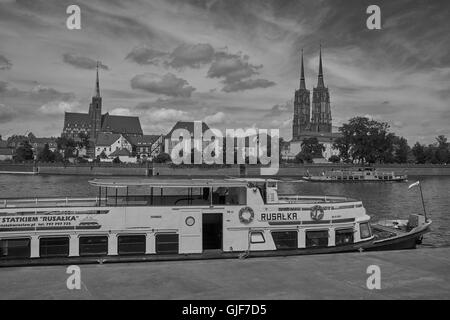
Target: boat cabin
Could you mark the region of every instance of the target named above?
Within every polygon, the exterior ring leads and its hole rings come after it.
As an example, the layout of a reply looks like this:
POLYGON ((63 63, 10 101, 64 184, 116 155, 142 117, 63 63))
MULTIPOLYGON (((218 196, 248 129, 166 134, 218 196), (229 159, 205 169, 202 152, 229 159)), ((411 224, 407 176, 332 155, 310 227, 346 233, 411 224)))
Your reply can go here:
POLYGON ((335 196, 311 196, 278 194, 278 180, 269 179, 96 179, 89 182, 98 190, 96 197, 80 198, 9 199, 0 199, 0 259, 35 258, 85 258, 99 257, 111 259, 123 256, 150 259, 167 255, 194 256, 201 258, 207 256, 230 257, 245 253, 251 255, 293 254, 316 253, 357 250, 373 240, 368 217, 361 202, 350 198, 335 196))

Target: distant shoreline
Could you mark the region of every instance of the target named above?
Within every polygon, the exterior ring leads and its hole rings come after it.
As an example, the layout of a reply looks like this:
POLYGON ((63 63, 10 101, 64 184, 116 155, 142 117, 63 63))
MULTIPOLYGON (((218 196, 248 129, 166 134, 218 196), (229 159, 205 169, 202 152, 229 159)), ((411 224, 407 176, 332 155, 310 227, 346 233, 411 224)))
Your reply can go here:
MULTIPOLYGON (((261 176, 260 171, 262 166, 254 165, 238 165, 210 166, 186 165, 178 166, 167 164, 156 164, 147 166, 143 165, 108 165, 108 166, 93 164, 70 164, 66 165, 60 164, 22 164, 0 163, 0 174, 21 174, 30 175, 34 174, 51 175, 77 175, 100 176, 192 176, 196 177, 207 176, 231 176, 235 177, 256 176, 261 176)), ((389 172, 393 171, 398 174, 405 174, 413 176, 450 176, 450 165, 438 165, 426 164, 422 165, 412 164, 382 164, 373 166, 380 170, 389 172)), ((279 170, 275 177, 302 177, 308 173, 313 174, 319 174, 324 171, 345 169, 360 168, 360 165, 337 164, 281 164, 279 170)))

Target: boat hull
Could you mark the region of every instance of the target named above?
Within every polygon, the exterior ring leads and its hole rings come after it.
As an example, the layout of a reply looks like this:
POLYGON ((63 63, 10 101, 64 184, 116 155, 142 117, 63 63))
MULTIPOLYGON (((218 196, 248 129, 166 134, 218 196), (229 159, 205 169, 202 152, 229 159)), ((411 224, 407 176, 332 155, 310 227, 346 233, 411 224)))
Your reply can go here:
POLYGON ((281 250, 227 252, 220 250, 206 250, 202 253, 196 254, 148 254, 142 255, 114 256, 106 255, 102 256, 80 257, 64 257, 42 258, 20 259, 12 259, 0 260, 0 267, 28 266, 51 265, 95 264, 112 263, 144 262, 159 261, 201 260, 222 259, 254 258, 263 257, 296 256, 303 255, 326 254, 365 251, 373 245, 373 237, 369 240, 348 245, 328 247, 317 247, 297 249, 281 250))
MULTIPOLYGON (((423 225, 410 231, 410 232, 393 237, 384 239, 376 240, 373 242, 372 246, 368 247, 365 251, 380 251, 395 250, 416 249, 417 244, 421 243, 421 240, 424 234, 430 231, 430 227, 431 221, 423 225)), ((374 229, 377 228, 376 225, 371 227, 374 229)))

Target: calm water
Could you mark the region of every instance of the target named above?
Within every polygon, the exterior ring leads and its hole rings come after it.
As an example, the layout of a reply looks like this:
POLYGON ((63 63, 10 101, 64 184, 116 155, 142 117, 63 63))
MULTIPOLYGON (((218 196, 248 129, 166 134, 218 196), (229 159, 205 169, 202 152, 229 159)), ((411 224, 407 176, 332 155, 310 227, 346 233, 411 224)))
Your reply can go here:
MULTIPOLYGON (((423 213, 419 190, 417 187, 408 191, 408 185, 418 179, 421 180, 427 212, 433 221, 432 232, 424 236, 424 245, 433 247, 450 246, 450 177, 410 177, 409 182, 401 183, 314 183, 302 182, 298 183, 284 182, 279 185, 280 193, 293 193, 309 195, 343 195, 362 200, 368 213, 375 221, 382 218, 407 218, 410 213, 423 213)), ((86 182, 93 177, 81 176, 33 176, 11 175, 0 175, 0 198, 20 197, 59 196, 67 197, 92 196, 97 196, 97 188, 92 187, 86 182)))

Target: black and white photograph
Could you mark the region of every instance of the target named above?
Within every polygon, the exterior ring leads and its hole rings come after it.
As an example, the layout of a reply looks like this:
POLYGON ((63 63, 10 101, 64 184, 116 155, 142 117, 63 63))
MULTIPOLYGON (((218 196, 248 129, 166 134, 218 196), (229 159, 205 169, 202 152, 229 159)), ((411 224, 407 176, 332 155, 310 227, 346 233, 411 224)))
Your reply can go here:
POLYGON ((443 0, 61 0, 0 0, 0 300, 145 300, 172 319, 229 318, 270 318, 280 316, 280 301, 293 311, 300 300, 450 300, 450 2, 443 0))

